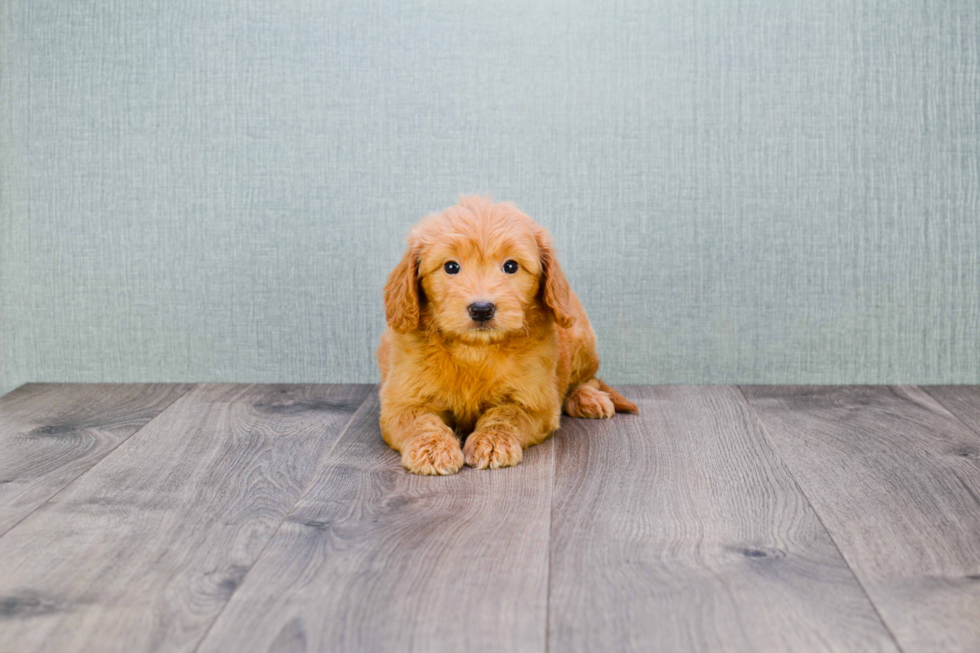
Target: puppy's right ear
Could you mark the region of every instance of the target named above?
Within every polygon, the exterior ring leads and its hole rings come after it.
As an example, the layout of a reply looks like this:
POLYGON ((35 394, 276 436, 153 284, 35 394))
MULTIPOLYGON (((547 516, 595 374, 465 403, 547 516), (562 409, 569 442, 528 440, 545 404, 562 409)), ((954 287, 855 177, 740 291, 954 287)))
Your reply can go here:
POLYGON ((389 275, 384 290, 384 299, 387 323, 397 332, 410 332, 418 329, 420 313, 419 294, 418 263, 417 252, 410 245, 403 257, 389 275))

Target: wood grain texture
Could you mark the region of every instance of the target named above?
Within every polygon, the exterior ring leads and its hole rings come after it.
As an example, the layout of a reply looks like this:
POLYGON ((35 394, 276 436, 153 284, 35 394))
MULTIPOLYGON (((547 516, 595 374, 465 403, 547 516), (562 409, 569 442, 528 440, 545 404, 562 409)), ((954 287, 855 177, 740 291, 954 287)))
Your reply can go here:
POLYGON ((549 649, 556 652, 612 650, 661 651, 893 651, 897 649, 868 600, 735 387, 636 387, 623 392, 641 408, 638 416, 619 416, 609 421, 565 420, 557 441, 551 556, 549 649))
POLYGON ((368 386, 216 386, 195 387, 93 469, 0 538, 0 651, 188 651, 196 645, 302 491, 366 395, 368 386))
POLYGON ((977 456, 980 438, 924 391, 916 387, 745 387, 744 391, 778 449, 904 651, 980 651, 980 467, 977 456))
POLYGON ((421 477, 405 473, 397 455, 383 443, 379 428, 377 398, 371 398, 341 441, 201 645, 201 653, 237 651, 543 651, 545 647, 549 528, 553 459, 552 440, 527 450, 520 466, 498 470, 465 469, 451 477, 421 477))
MULTIPOLYGON (((980 386, 954 385, 956 386, 926 386, 922 388, 968 426, 976 433, 980 434, 980 386)), ((966 457, 980 458, 980 446, 975 450, 963 452, 966 457)))
POLYGON ((65 384, 28 384, 0 398, 0 536, 95 464, 190 389, 192 385, 158 384, 147 385, 65 384))

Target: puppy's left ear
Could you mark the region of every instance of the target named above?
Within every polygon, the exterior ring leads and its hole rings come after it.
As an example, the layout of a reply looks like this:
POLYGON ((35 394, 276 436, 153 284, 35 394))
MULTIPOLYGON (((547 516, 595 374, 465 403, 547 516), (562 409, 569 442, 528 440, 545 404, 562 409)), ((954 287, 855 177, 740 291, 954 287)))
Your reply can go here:
POLYGON ((418 267, 418 252, 410 245, 400 261, 389 275, 384 290, 384 300, 387 322, 395 331, 407 333, 418 329, 420 313, 418 267))
POLYGON ((544 304, 549 308, 560 327, 567 328, 573 326, 576 320, 571 308, 570 288, 566 278, 557 260, 550 236, 544 229, 540 229, 536 235, 542 271, 541 276, 541 293, 544 304))

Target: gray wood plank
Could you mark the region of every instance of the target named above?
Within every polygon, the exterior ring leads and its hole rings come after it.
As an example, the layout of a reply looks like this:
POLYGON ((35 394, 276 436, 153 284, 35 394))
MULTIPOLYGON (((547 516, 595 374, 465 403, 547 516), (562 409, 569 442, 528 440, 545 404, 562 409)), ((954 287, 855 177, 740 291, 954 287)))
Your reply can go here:
MULTIPOLYGON (((926 386, 922 388, 968 426, 976 433, 980 434, 980 386, 972 385, 954 385, 950 386, 926 386)), ((966 450, 961 454, 966 457, 980 458, 980 447, 966 450)))
POLYGON ((551 552, 549 651, 893 651, 898 650, 864 593, 736 388, 723 386, 626 388, 622 392, 639 405, 640 414, 605 421, 565 420, 556 441, 556 467, 551 552))
POLYGON ((976 454, 980 447, 980 438, 926 393, 915 387, 808 387, 794 388, 748 387, 743 389, 778 449, 905 653, 924 651, 979 651, 980 647, 980 468, 976 454))
POLYGON ((200 652, 251 651, 543 651, 545 647, 549 522, 553 461, 551 440, 528 450, 520 466, 498 470, 465 469, 450 477, 420 477, 403 471, 398 456, 383 443, 378 424, 378 402, 373 397, 343 438, 203 642, 200 652))
POLYGON ((30 384, 21 387, 0 398, 0 536, 59 491, 86 471, 190 389, 192 385, 164 384, 30 384))
POLYGON ((0 651, 192 651, 291 507, 368 392, 370 386, 254 386, 202 385, 187 393, 85 475, 0 538, 0 651))

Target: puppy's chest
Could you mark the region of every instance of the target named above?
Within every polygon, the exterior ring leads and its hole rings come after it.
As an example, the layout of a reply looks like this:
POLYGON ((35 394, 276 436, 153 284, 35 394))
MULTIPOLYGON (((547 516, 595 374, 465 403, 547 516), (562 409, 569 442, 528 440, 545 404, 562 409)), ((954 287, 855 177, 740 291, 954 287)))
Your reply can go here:
POLYGON ((462 422, 475 421, 484 410, 507 399, 517 384, 527 384, 526 374, 513 358, 498 356, 474 357, 470 358, 441 355, 430 359, 431 386, 435 400, 462 422))

